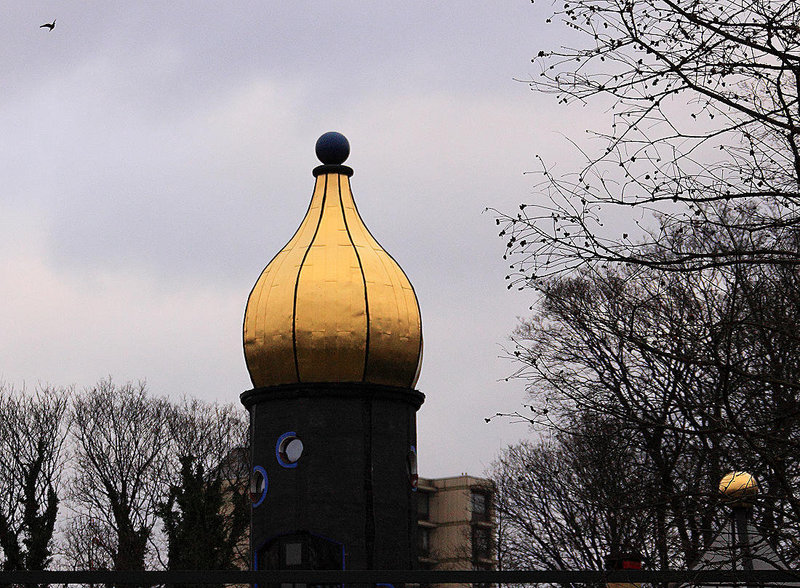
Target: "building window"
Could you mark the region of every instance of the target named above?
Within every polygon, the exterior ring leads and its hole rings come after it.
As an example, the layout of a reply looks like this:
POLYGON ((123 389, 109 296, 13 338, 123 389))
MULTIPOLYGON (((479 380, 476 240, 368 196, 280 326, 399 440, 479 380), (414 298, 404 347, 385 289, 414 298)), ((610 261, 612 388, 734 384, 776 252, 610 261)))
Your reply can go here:
POLYGON ((419 492, 417 495, 417 505, 418 519, 423 520, 428 520, 430 515, 429 510, 430 498, 430 494, 427 492, 419 492))
POLYGON ((412 445, 407 456, 407 467, 409 478, 409 483, 412 491, 416 492, 418 489, 419 480, 418 471, 417 449, 412 445))
MULTIPOLYGON (((344 569, 344 559, 343 546, 336 542, 305 532, 276 537, 257 552, 256 569, 279 569, 330 570, 344 569)), ((312 588, 312 585, 298 584, 267 584, 265 588, 312 588)), ((341 584, 315 584, 313 588, 340 588, 341 584)))
POLYGON ((492 545, 490 529, 479 527, 473 527, 472 534, 473 559, 491 559, 492 553, 492 545))
POLYGON ((264 502, 268 488, 268 482, 266 470, 261 466, 255 466, 251 475, 250 484, 250 496, 253 508, 260 506, 264 502))
POLYGON ((302 442, 294 431, 290 431, 280 436, 276 443, 276 458, 281 467, 288 468, 296 468, 303 452, 304 447, 302 442))
POLYGON ((421 556, 425 556, 429 555, 430 549, 430 529, 422 527, 418 527, 418 543, 419 553, 421 556))
POLYGON ((489 520, 489 515, 490 499, 489 495, 483 492, 471 492, 471 502, 472 520, 486 521, 489 520))
POLYGON ((289 541, 284 544, 284 558, 285 566, 288 567, 298 566, 303 563, 302 552, 302 542, 296 541, 289 541))

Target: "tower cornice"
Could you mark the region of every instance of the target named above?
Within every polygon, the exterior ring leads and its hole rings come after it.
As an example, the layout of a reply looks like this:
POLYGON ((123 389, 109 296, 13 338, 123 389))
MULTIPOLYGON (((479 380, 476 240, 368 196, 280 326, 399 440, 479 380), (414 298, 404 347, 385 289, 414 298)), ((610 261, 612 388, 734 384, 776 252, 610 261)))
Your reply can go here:
POLYGON ((308 383, 288 384, 256 388, 243 392, 239 397, 245 408, 268 400, 333 397, 340 398, 357 398, 391 400, 408 404, 418 410, 425 399, 425 395, 416 389, 370 383, 350 382, 308 383))

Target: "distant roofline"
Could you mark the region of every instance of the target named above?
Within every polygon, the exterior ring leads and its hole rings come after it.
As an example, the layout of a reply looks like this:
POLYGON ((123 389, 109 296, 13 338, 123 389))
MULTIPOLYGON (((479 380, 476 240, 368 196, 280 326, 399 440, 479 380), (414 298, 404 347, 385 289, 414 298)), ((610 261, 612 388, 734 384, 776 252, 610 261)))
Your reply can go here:
POLYGON ((436 486, 436 483, 444 484, 445 488, 452 489, 462 487, 479 487, 494 490, 494 484, 491 479, 465 474, 457 476, 452 476, 437 478, 432 478, 419 476, 419 484, 420 488, 431 489, 443 489, 436 486), (463 486, 450 485, 448 486, 447 482, 453 482, 456 481, 463 481, 463 486))

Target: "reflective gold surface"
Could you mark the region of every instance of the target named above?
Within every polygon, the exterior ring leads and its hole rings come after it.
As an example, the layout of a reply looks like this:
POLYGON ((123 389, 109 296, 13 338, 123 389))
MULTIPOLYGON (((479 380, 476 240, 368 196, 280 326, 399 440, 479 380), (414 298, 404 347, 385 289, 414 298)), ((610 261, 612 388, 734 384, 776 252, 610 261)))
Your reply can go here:
POLYGON ((739 471, 734 471, 725 475, 720 482, 719 486, 719 490, 726 500, 736 505, 744 505, 752 501, 758 493, 758 486, 753 476, 747 472, 739 471))
POLYGON ((358 214, 353 198, 348 175, 341 173, 319 173, 310 207, 295 235, 262 272, 249 297, 244 319, 244 348, 246 361, 254 387, 303 382, 368 382, 413 388, 418 378, 422 351, 421 322, 418 304, 412 286, 400 267, 375 241, 358 214))

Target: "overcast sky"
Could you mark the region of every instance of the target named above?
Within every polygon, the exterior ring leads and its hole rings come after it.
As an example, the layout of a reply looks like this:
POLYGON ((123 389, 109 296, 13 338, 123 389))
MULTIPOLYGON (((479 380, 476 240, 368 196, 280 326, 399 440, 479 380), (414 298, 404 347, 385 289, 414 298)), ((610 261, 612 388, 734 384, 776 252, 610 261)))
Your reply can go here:
POLYGON ((72 385, 80 389, 110 375, 118 382, 145 379, 153 393, 230 402, 251 386, 242 355, 241 326, 247 295, 264 266, 292 235, 306 211, 313 185, 316 137, 330 129, 344 133, 351 143, 352 188, 364 221, 386 250, 400 263, 416 289, 422 311, 425 352, 418 388, 428 397, 418 417, 420 473, 426 476, 481 474, 503 446, 529 434, 524 425, 483 421, 491 413, 516 409, 524 398, 522 381, 502 381, 515 367, 499 357, 518 316, 526 316, 531 294, 506 291, 502 241, 486 206, 510 210, 530 197, 537 152, 556 160, 570 152, 563 135, 574 135, 587 125, 579 108, 566 116, 551 97, 537 95, 515 79, 534 75, 530 57, 558 40, 566 28, 543 23, 551 6, 523 0, 465 1, 117 2, 7 2, 2 3, 0 85, 0 379, 11 386, 72 385), (57 18, 53 32, 38 26, 57 18))

